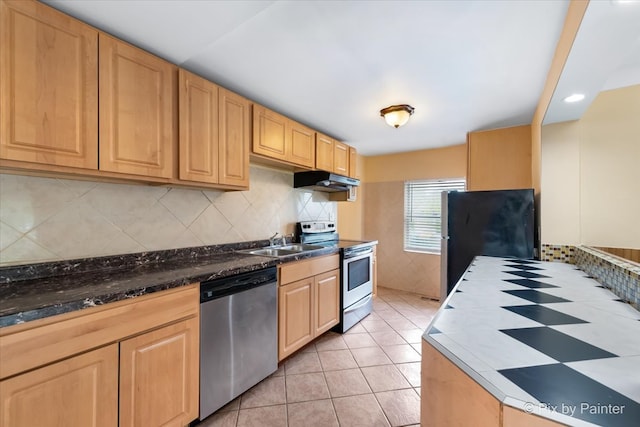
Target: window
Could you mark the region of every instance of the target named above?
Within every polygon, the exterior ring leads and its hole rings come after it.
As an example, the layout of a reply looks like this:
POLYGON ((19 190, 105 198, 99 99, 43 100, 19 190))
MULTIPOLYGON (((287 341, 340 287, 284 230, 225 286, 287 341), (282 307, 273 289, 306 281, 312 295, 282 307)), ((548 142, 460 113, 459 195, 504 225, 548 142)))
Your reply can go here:
POLYGON ((404 249, 407 251, 433 253, 440 254, 441 226, 441 192, 446 191, 465 191, 465 179, 447 179, 445 180, 413 181, 405 181, 405 203, 404 210, 405 214, 404 241, 404 249))

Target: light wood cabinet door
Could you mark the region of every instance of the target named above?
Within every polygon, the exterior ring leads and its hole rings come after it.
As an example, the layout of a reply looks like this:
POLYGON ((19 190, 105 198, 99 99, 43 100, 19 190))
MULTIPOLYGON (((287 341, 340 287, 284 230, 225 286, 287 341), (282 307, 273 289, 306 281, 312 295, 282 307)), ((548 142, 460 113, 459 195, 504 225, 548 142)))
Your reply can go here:
POLYGON ((305 126, 291 120, 289 120, 288 134, 290 139, 288 149, 289 153, 288 160, 293 163, 310 168, 313 168, 315 164, 315 131, 305 126))
POLYGON ((279 308, 279 342, 278 346, 279 350, 279 360, 282 360, 310 341, 314 338, 314 278, 310 277, 278 288, 279 308))
POLYGON ((349 147, 345 144, 339 141, 335 141, 334 146, 334 167, 333 172, 341 175, 348 176, 349 174, 349 147))
POLYGON ((353 147, 349 146, 349 172, 348 176, 353 178, 357 178, 357 150, 353 147))
POLYGON ((177 114, 175 94, 177 87, 177 68, 172 64, 133 46, 101 33, 99 39, 99 80, 100 154, 99 169, 107 171, 157 177, 172 178, 173 172, 174 152, 176 148, 176 139, 174 122, 177 114))
POLYGON ((315 332, 315 336, 318 336, 339 323, 340 309, 340 270, 336 269, 319 275, 315 277, 315 287, 314 291, 315 307, 315 320, 314 324, 315 332))
POLYGON ((39 2, 15 1, 2 0, 0 4, 0 157, 6 159, 97 170, 98 164, 98 79, 97 69, 98 57, 98 31, 39 2))
POLYGON ((0 420, 1 427, 114 427, 118 422, 118 344, 108 346, 4 380, 0 382, 0 400, 2 409, 0 420))
POLYGON ((267 109, 261 105, 253 104, 253 152, 262 155, 272 158, 283 160, 287 160, 287 125, 288 119, 284 116, 267 109))
POLYGON ((179 69, 179 179, 184 180, 212 183, 218 183, 218 154, 219 150, 218 111, 218 86, 204 79, 185 70, 179 69))
POLYGON ((220 183, 249 189, 250 110, 250 102, 246 99, 221 87, 219 93, 219 179, 220 183))
POLYGON ((184 426, 198 417, 199 386, 198 382, 199 350, 199 319, 194 317, 129 339, 120 343, 120 427, 139 426, 184 426))
POLYGON ((334 169, 334 147, 335 141, 331 138, 325 135, 316 132, 316 168, 322 170, 332 172, 334 169))
POLYGON ((524 125, 485 131, 469 132, 467 136, 468 155, 467 160, 467 179, 466 183, 467 191, 475 191, 531 188, 532 184, 532 148, 531 125, 524 125))

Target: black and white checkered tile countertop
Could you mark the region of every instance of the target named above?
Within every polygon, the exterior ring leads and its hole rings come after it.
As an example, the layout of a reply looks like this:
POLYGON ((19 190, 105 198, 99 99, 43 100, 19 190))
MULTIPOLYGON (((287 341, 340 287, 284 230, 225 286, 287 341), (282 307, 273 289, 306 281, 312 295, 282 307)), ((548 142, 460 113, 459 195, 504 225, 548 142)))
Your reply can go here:
POLYGON ((572 426, 640 426, 640 313, 573 265, 568 264, 481 256, 476 258, 427 329, 423 337, 498 399, 508 405, 572 426))

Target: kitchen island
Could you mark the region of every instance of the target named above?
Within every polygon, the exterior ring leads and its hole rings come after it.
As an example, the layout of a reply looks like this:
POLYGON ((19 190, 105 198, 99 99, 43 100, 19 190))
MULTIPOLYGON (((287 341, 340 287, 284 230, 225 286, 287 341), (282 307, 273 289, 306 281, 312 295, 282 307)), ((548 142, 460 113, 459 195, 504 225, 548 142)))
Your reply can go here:
POLYGON ((571 425, 637 426, 640 421, 640 313, 573 265, 567 264, 480 256, 474 260, 423 335, 422 386, 422 425, 544 426, 571 425))

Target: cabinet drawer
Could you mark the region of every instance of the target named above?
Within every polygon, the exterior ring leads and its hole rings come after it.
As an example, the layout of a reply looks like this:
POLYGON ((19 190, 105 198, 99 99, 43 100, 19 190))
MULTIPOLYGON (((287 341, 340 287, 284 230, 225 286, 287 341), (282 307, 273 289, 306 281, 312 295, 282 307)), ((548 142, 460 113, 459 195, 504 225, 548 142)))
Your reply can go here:
POLYGON ((339 268, 339 254, 310 259, 291 263, 280 266, 279 271, 279 284, 283 285, 315 275, 339 268))
POLYGON ((198 315, 199 306, 199 284, 193 284, 188 286, 143 296, 130 300, 122 301, 84 310, 24 324, 0 329, 0 352, 2 359, 0 366, 0 379, 15 375, 65 358, 179 320, 198 315))

